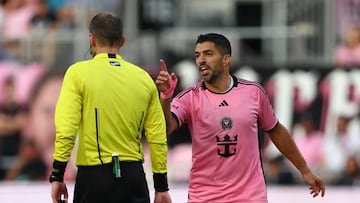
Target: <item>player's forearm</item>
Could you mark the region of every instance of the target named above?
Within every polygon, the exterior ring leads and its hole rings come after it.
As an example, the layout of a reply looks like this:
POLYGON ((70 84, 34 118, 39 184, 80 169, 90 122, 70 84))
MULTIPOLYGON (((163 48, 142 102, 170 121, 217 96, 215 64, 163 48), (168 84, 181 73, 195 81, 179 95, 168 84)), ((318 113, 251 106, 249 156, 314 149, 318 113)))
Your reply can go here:
POLYGON ((172 116, 171 109, 170 104, 171 106, 171 99, 164 99, 160 98, 161 105, 163 110, 166 121, 167 131, 167 135, 169 135, 177 129, 177 123, 176 119, 172 116))
POLYGON ((288 131, 283 125, 279 123, 277 127, 269 133, 270 137, 272 141, 279 150, 287 159, 291 161, 298 170, 303 174, 309 171, 309 169, 306 162, 294 141, 288 131))

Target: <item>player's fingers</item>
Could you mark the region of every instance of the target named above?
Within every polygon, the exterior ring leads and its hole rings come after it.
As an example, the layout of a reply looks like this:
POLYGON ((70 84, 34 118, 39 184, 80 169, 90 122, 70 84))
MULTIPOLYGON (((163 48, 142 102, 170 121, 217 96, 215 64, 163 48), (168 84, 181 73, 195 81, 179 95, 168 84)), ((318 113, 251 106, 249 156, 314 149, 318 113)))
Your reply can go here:
POLYGON ((325 188, 323 186, 321 189, 321 197, 324 197, 325 195, 325 188))
POLYGON ((321 194, 322 198, 325 194, 325 187, 321 179, 317 179, 315 185, 316 186, 312 188, 316 189, 316 192, 321 194))
POLYGON ((64 193, 63 200, 66 200, 67 203, 68 199, 68 192, 67 191, 64 193))
POLYGON ((314 197, 318 196, 319 192, 318 194, 318 191, 313 188, 311 188, 311 190, 310 194, 314 197))
POLYGON ((165 72, 161 71, 158 76, 156 80, 158 81, 162 81, 163 82, 168 81, 169 77, 170 76, 166 73, 168 72, 165 72))
POLYGON ((164 80, 158 79, 156 79, 155 83, 156 85, 160 85, 164 84, 164 80))
POLYGON ((316 197, 320 194, 323 198, 325 194, 325 187, 322 185, 314 187, 310 187, 311 192, 309 193, 314 197, 316 197))
POLYGON ((165 61, 162 59, 160 59, 160 68, 162 71, 166 71, 167 73, 167 67, 165 61))
POLYGON ((175 73, 171 73, 171 79, 173 80, 177 80, 177 77, 175 73))
POLYGON ((325 187, 321 181, 319 187, 319 192, 320 192, 322 197, 324 197, 325 193, 325 187))

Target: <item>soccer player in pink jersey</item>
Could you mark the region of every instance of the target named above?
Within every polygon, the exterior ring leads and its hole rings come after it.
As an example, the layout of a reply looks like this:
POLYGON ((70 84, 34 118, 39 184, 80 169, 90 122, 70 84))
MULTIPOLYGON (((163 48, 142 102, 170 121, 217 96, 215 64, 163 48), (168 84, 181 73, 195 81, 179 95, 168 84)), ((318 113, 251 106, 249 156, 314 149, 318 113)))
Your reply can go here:
POLYGON ((231 45, 227 38, 220 34, 211 33, 198 36, 195 51, 195 60, 201 76, 202 80, 191 87, 180 92, 176 97, 172 98, 178 80, 174 73, 169 74, 165 62, 160 60, 161 70, 156 80, 160 93, 160 98, 167 123, 167 131, 168 135, 185 123, 188 125, 192 139, 192 167, 190 173, 190 181, 188 191, 188 203, 267 203, 266 187, 261 162, 261 157, 258 138, 258 128, 263 129, 268 135, 277 148, 293 163, 303 176, 304 180, 310 187, 310 194, 314 197, 325 194, 325 187, 321 179, 311 171, 286 128, 278 121, 263 87, 257 83, 243 80, 229 74, 229 70, 231 59, 231 45))

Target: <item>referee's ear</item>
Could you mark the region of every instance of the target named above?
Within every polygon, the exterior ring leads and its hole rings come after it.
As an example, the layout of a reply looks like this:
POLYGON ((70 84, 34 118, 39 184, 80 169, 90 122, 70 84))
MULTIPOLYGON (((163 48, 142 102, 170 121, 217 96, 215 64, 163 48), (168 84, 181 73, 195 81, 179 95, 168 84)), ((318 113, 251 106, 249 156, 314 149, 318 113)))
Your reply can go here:
POLYGON ((120 49, 125 43, 126 39, 127 38, 123 35, 121 39, 120 45, 120 49))

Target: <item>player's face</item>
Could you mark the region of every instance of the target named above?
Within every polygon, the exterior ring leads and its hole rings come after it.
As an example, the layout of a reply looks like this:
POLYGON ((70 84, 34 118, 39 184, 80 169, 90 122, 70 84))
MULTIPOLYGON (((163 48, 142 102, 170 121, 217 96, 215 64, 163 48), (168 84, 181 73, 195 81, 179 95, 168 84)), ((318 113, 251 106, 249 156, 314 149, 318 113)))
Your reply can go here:
POLYGON ((200 73, 200 77, 206 82, 212 83, 216 81, 220 76, 220 75, 224 73, 223 63, 224 61, 224 57, 221 53, 218 48, 216 48, 214 43, 210 42, 202 42, 204 43, 199 43, 196 45, 195 52, 194 57, 195 55, 195 61, 200 73))

